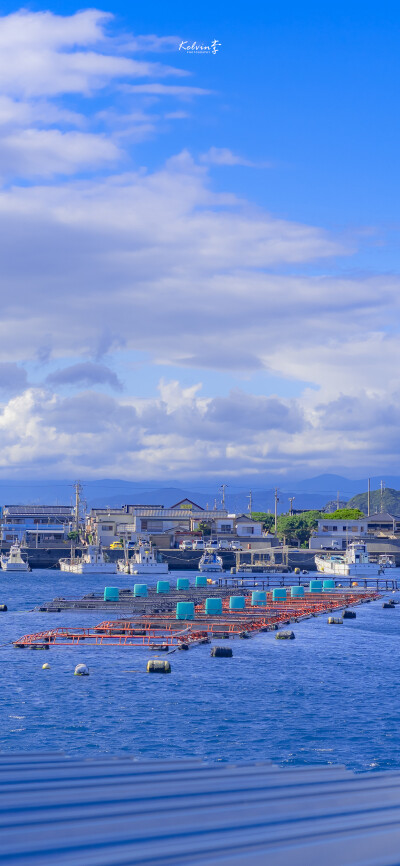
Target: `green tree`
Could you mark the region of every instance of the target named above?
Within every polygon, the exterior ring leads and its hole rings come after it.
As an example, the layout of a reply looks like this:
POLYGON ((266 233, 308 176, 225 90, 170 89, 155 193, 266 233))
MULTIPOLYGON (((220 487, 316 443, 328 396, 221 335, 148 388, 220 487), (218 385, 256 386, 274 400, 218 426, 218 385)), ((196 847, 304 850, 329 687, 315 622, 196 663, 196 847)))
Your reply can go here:
POLYGON ((261 512, 251 512, 251 518, 256 521, 262 522, 264 531, 268 532, 274 530, 274 515, 269 513, 261 512))
POLYGON ((68 539, 70 540, 79 541, 80 537, 80 535, 78 531, 74 530, 75 531, 70 531, 67 536, 68 539))
POLYGON ((336 510, 335 512, 325 514, 321 514, 324 520, 356 520, 365 517, 365 515, 360 509, 356 508, 344 508, 336 510))
POLYGON ((319 511, 314 510, 292 515, 279 515, 277 523, 277 534, 281 539, 285 539, 286 543, 290 545, 299 543, 303 547, 307 547, 312 532, 317 526, 317 521, 322 517, 319 511))
POLYGON ((198 525, 198 529, 202 532, 203 536, 210 536, 211 534, 211 523, 206 521, 200 521, 198 525))

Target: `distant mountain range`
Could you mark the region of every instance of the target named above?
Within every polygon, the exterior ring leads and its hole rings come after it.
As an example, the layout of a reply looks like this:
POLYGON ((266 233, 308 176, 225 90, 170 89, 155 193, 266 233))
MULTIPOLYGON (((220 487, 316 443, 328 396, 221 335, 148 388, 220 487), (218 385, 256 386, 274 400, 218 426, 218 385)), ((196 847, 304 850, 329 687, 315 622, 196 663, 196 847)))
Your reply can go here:
MULTIPOLYGON (((94 507, 119 506, 123 504, 158 504, 167 507, 186 497, 204 507, 221 506, 221 480, 197 481, 170 481, 166 484, 159 480, 144 482, 135 482, 118 479, 82 480, 84 498, 88 508, 94 507)), ((352 499, 359 494, 366 494, 367 479, 352 480, 336 474, 324 474, 303 480, 287 479, 277 482, 279 500, 278 513, 289 511, 289 497, 294 497, 293 509, 322 509, 328 501, 337 499, 338 493, 341 501, 352 499)), ((73 481, 68 479, 35 481, 25 481, 6 479, 0 481, 0 504, 69 504, 74 502, 73 481)), ((252 511, 274 511, 274 483, 261 478, 245 479, 239 483, 234 481, 226 487, 225 503, 230 512, 248 512, 250 489, 252 493, 252 511)), ((386 485, 386 495, 400 488, 400 476, 387 476, 383 478, 386 485)), ((371 477, 371 489, 379 490, 381 477, 371 477)), ((385 499, 384 508, 392 511, 395 505, 389 507, 385 499)), ((400 504, 395 508, 400 514, 400 504)))

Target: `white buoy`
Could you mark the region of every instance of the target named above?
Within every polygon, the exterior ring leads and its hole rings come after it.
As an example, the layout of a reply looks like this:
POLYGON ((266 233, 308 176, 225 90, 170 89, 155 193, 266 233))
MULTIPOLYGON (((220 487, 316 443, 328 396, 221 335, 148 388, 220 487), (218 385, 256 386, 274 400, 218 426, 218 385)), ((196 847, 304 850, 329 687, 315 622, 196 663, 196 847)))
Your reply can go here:
POLYGON ((42 665, 42 669, 44 670, 48 670, 51 667, 49 663, 45 663, 42 665))
POLYGON ((77 676, 88 676, 89 674, 89 669, 86 664, 77 664, 75 668, 74 675, 77 676))

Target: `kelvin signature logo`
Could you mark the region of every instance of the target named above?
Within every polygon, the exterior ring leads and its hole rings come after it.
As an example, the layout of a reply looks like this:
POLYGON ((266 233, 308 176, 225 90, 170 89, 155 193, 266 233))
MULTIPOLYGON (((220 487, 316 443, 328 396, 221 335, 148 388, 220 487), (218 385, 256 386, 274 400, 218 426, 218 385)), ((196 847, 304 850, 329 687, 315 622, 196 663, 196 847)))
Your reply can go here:
POLYGON ((184 51, 188 54, 214 54, 218 53, 221 43, 217 40, 213 40, 209 45, 205 45, 195 42, 197 41, 191 43, 187 40, 180 42, 179 51, 184 51))

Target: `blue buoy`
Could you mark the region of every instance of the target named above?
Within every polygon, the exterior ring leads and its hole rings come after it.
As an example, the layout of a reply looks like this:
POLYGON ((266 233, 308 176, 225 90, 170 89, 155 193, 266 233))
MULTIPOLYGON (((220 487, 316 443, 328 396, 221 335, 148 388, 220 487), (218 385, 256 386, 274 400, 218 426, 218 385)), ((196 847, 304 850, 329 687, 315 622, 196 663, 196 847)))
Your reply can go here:
POLYGON ((333 579, 324 579, 323 582, 323 591, 329 591, 335 589, 335 583, 333 579))
POLYGON ((148 589, 146 584, 135 584, 134 587, 134 597, 146 597, 148 594, 148 589))
POLYGON ((304 598, 305 592, 304 587, 302 586, 292 586, 291 589, 291 597, 294 598, 304 598))

